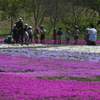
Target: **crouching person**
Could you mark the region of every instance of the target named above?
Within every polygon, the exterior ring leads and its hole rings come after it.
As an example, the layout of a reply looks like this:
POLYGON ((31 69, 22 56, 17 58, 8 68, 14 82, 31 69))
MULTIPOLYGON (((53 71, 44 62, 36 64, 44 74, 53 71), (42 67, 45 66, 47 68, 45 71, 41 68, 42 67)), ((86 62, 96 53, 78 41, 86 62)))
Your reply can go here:
POLYGON ((95 29, 93 24, 91 24, 89 29, 88 32, 88 38, 89 36, 88 41, 88 45, 96 45, 97 34, 97 30, 95 29))
POLYGON ((8 35, 4 40, 4 42, 8 44, 12 44, 13 43, 13 39, 12 36, 8 35))

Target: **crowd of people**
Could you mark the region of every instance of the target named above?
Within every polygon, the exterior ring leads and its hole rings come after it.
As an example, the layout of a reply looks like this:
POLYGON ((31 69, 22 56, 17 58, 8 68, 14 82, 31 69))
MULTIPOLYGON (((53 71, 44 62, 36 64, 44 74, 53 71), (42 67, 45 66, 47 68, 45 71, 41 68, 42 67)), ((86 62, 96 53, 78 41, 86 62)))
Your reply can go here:
MULTIPOLYGON (((84 40, 85 40, 87 45, 96 45, 97 35, 97 30, 95 29, 93 24, 90 24, 90 28, 87 28, 84 34, 84 40)), ((59 44, 61 44, 61 37, 63 33, 62 31, 62 27, 59 27, 59 28, 58 32, 55 27, 53 31, 53 36, 54 44, 56 44, 58 39, 58 45, 59 44)), ((78 26, 75 26, 73 33, 74 41, 74 43, 75 45, 79 43, 78 42, 80 31, 78 26)), ((66 37, 66 45, 70 44, 71 32, 69 27, 66 27, 66 33, 65 31, 66 37)))
MULTIPOLYGON (((38 41, 40 38, 40 43, 44 44, 45 42, 45 37, 46 31, 44 27, 44 25, 39 26, 41 27, 37 26, 34 29, 34 31, 31 25, 30 27, 28 24, 23 24, 23 19, 21 18, 19 18, 17 23, 13 25, 15 26, 13 27, 12 32, 12 37, 10 36, 6 37, 4 41, 6 43, 13 43, 11 42, 18 44, 18 43, 23 44, 27 44, 32 43, 33 38, 34 36, 35 43, 39 43, 39 41, 38 41)), ((97 34, 97 30, 95 29, 93 23, 92 25, 91 23, 90 28, 87 28, 85 33, 84 34, 84 40, 86 41, 87 45, 96 45, 97 34)), ((57 44, 55 43, 60 44, 61 44, 62 34, 63 34, 62 29, 62 27, 58 27, 58 32, 56 28, 53 29, 53 38, 54 42, 52 43, 57 44)), ((80 31, 78 26, 75 26, 74 28, 73 35, 74 39, 74 43, 75 45, 79 43, 78 42, 80 31)), ((66 45, 70 44, 70 39, 72 35, 69 27, 66 27, 66 32, 65 30, 66 38, 66 45)))

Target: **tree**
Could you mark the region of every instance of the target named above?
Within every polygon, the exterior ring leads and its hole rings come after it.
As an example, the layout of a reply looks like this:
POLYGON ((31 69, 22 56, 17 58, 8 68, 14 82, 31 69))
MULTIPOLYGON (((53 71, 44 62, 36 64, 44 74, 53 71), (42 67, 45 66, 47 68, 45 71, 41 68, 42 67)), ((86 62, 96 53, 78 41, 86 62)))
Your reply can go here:
POLYGON ((80 0, 71 0, 67 2, 66 11, 65 9, 66 13, 62 16, 62 22, 64 25, 68 25, 72 27, 73 27, 78 24, 79 19, 78 21, 78 19, 87 12, 87 9, 85 5, 86 4, 85 0, 84 1, 80 0))
POLYGON ((66 2, 65 4, 63 0, 48 0, 48 8, 47 12, 46 12, 50 19, 49 31, 47 32, 49 33, 51 29, 56 27, 56 24, 59 19, 60 21, 61 16, 65 13, 66 2))
POLYGON ((37 26, 38 25, 39 27, 44 19, 45 13, 48 6, 48 5, 45 4, 45 0, 27 0, 27 3, 26 6, 27 4, 26 9, 27 13, 32 13, 33 15, 33 17, 35 22, 35 26, 37 26))
POLYGON ((24 1, 23 0, 19 1, 21 0, 2 0, 1 3, 2 6, 1 9, 3 12, 2 13, 2 17, 3 21, 5 19, 10 19, 11 23, 11 31, 13 26, 14 21, 18 16, 18 15, 20 11, 22 7, 23 9, 23 5, 20 3, 24 1))
POLYGON ((89 8, 94 10, 98 12, 100 18, 100 0, 94 0, 90 1, 92 0, 87 0, 87 4, 89 8))

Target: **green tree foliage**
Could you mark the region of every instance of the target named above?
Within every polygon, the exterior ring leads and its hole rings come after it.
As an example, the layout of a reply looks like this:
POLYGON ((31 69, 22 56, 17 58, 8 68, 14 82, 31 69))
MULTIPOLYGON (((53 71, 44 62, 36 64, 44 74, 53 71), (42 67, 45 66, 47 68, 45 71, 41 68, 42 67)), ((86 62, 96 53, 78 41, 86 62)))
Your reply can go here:
MULTIPOLYGON (((100 18, 100 0, 0 0, 0 9, 2 12, 2 18, 3 20, 8 19, 12 20, 11 21, 11 30, 14 22, 19 16, 20 11, 24 11, 24 13, 26 12, 28 17, 32 17, 34 22, 34 26, 40 26, 44 21, 44 19, 47 20, 48 26, 50 29, 50 30, 55 27, 56 27, 59 22, 65 26, 69 26, 72 27, 76 25, 80 25, 82 26, 81 22, 87 25, 90 23, 96 23, 95 20, 95 18, 97 22, 97 20, 98 14, 100 18), (88 24, 86 23, 88 22, 88 24), (88 18, 88 21, 87 20, 88 18)), ((24 17, 22 14, 20 17, 24 17)), ((83 25, 83 27, 82 30, 84 27, 83 25)))
POLYGON ((12 30, 14 20, 17 18, 20 11, 23 7, 24 6, 20 3, 24 0, 2 0, 1 3, 2 7, 1 8, 2 12, 3 10, 2 15, 2 20, 9 19, 10 19, 11 23, 11 28, 12 30))

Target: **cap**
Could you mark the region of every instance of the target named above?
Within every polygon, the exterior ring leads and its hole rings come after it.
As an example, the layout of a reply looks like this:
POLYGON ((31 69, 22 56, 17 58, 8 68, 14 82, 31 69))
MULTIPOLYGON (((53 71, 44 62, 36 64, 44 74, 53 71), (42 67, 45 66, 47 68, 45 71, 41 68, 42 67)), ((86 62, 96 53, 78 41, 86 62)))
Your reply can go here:
POLYGON ((62 29, 62 27, 59 27, 59 29, 62 29))
POLYGON ((23 19, 21 18, 17 19, 20 21, 23 21, 23 19))

